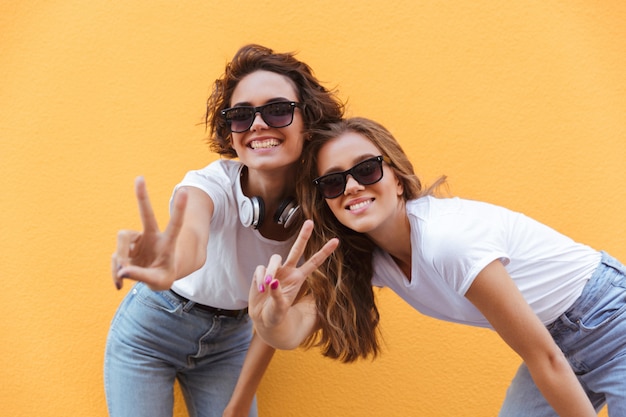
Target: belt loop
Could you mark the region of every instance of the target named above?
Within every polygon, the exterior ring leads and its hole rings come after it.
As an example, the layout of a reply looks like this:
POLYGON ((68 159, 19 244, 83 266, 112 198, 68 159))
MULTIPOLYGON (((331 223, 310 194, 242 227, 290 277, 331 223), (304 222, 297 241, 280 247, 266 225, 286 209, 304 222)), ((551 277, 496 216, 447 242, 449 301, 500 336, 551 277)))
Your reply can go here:
POLYGON ((184 304, 183 309, 184 312, 188 312, 193 308, 196 303, 193 301, 189 300, 184 304))

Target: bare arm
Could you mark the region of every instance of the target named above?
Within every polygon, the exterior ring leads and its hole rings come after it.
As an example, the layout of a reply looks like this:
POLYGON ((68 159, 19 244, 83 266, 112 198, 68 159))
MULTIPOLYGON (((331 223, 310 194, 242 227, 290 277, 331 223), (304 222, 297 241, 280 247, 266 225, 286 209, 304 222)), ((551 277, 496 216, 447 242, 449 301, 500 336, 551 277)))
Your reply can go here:
POLYGON ((481 271, 468 291, 466 296, 483 314, 506 343, 519 354, 526 364, 537 386, 548 402, 561 417, 595 417, 597 414, 561 350, 554 341, 548 331, 527 303, 500 261, 493 261, 481 271))
POLYGON ((274 354, 275 349, 264 342, 259 336, 255 334, 250 345, 237 383, 230 400, 223 414, 224 417, 247 417, 251 408, 253 399, 264 374, 274 354))
POLYGON ((200 268, 206 260, 206 248, 209 236, 209 226, 213 211, 213 203, 206 193, 192 187, 183 187, 175 193, 170 220, 165 230, 161 232, 157 223, 147 192, 143 178, 138 178, 134 184, 143 228, 143 232, 123 230, 118 233, 116 252, 112 255, 112 272, 114 283, 118 289, 122 287, 123 279, 127 278, 145 282, 152 290, 162 290, 169 289, 174 281, 200 268))
POLYGON ((326 260, 338 245, 338 239, 332 239, 301 266, 297 268, 297 262, 301 258, 313 228, 313 221, 307 220, 304 224, 284 264, 280 255, 273 255, 267 267, 261 266, 257 267, 250 291, 249 302, 250 315, 260 336, 270 345, 279 349, 293 349, 297 347, 311 334, 317 329, 316 303, 312 296, 304 296, 294 303, 301 287, 308 276, 326 260))

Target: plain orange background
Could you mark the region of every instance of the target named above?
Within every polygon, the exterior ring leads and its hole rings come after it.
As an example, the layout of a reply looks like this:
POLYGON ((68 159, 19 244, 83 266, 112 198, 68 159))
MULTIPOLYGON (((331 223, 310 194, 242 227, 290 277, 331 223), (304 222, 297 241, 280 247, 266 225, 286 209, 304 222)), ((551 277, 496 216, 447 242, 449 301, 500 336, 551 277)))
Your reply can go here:
MULTIPOLYGON (((140 228, 133 190, 133 178, 144 174, 159 221, 166 224, 169 193, 187 170, 200 168, 216 158, 206 147, 201 122, 209 86, 240 45, 254 41, 281 51, 296 51, 330 87, 337 86, 350 114, 370 117, 383 123, 399 138, 425 182, 447 173, 452 194, 488 201, 521 211, 577 239, 626 260, 626 3, 622 1, 435 1, 419 0, 373 1, 148 1, 6 0, 0 3, 0 260, 3 288, 0 294, 0 341, 1 414, 8 416, 106 416, 102 377, 103 348, 111 317, 131 284, 116 292, 110 279, 109 264, 118 228, 140 228)), ((519 360, 492 332, 439 322, 419 315, 388 291, 379 292, 385 348, 381 359, 346 366, 321 358, 318 351, 278 352, 258 393, 260 416, 495 416, 519 360)), ((186 415, 179 400, 175 416, 186 415)))

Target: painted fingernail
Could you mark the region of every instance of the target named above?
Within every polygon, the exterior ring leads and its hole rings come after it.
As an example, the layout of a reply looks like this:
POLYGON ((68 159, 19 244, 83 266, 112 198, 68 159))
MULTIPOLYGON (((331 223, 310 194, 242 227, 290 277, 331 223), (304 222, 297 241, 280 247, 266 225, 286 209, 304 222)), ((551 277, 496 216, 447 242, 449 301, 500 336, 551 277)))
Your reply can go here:
POLYGON ((274 280, 270 285, 270 288, 273 290, 277 289, 279 284, 279 281, 278 280, 274 280))
POLYGON ((259 292, 264 293, 265 291, 265 286, 262 284, 260 284, 258 288, 259 292))
POLYGON ((271 275, 267 275, 265 278, 265 284, 268 285, 269 285, 272 280, 272 276, 271 275))

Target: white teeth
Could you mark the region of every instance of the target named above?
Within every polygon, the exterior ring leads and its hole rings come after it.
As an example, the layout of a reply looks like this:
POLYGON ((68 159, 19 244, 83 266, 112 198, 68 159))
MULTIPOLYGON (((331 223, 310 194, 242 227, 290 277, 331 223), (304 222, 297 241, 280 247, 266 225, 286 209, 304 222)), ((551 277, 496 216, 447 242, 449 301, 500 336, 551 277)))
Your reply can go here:
POLYGON ((269 139, 265 140, 257 141, 252 141, 249 146, 253 149, 271 148, 277 146, 281 143, 277 140, 275 139, 269 139))
POLYGON ((352 210, 356 210, 369 205, 371 202, 371 200, 366 200, 368 201, 363 201, 359 203, 352 205, 349 206, 349 209, 352 210))

